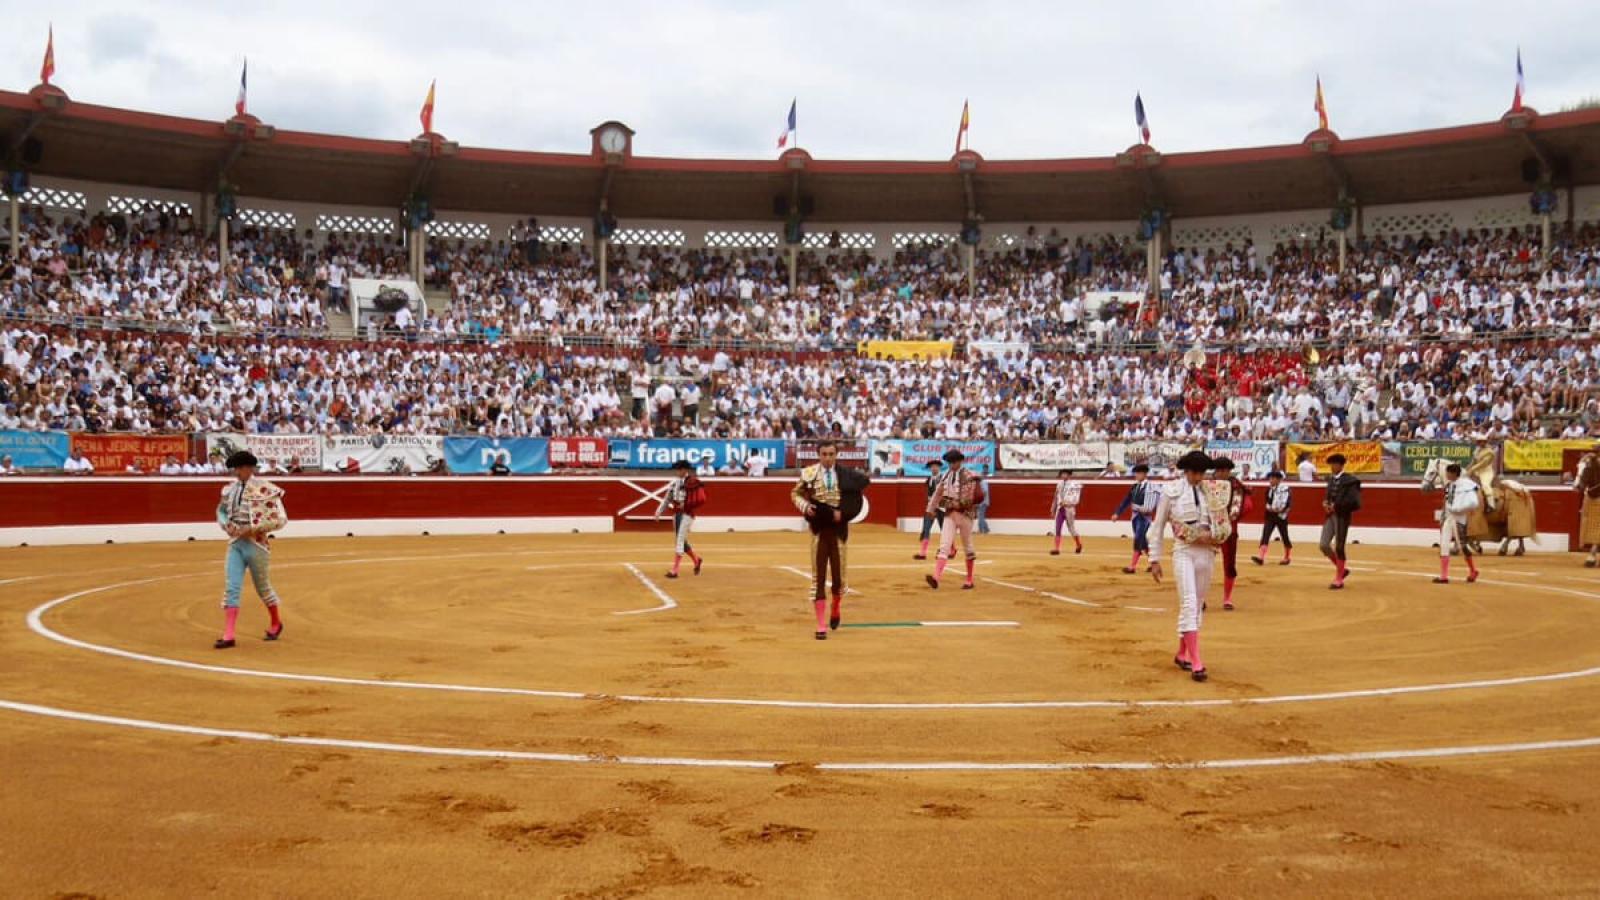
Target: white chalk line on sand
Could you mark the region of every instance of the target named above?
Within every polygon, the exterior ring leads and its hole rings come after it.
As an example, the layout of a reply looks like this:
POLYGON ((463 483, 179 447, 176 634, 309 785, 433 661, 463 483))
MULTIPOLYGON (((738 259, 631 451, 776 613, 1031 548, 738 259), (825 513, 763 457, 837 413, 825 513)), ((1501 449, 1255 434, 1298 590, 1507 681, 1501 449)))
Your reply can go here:
POLYGON ((1000 580, 985 575, 984 581, 1008 588, 1035 594, 1066 603, 1091 608, 1104 608, 1106 604, 1074 598, 1032 587, 1000 580))
POLYGON ((1233 705, 1260 705, 1393 696, 1502 687, 1585 678, 1600 674, 1600 666, 1570 671, 1479 680, 1301 694, 1185 700, 1175 699, 1129 699, 914 702, 825 701, 747 698, 721 698, 617 694, 376 679, 259 670, 207 664, 140 653, 85 641, 59 633, 44 623, 43 616, 52 609, 82 597, 118 589, 185 578, 194 575, 169 575, 116 583, 70 593, 41 604, 27 614, 27 625, 34 633, 61 644, 124 659, 189 670, 246 677, 342 685, 577 700, 614 700, 642 703, 827 710, 992 710, 1223 707, 1233 705))
MULTIPOLYGON (((987 762, 954 760, 922 762, 896 761, 846 761, 809 764, 818 771, 1056 771, 1237 769, 1445 758, 1559 751, 1600 747, 1600 737, 1574 739, 1249 758, 1229 758, 1182 761, 1078 761, 987 762)), ((97 714, 0 699, 0 708, 26 714, 115 727, 264 743, 375 751, 440 757, 475 758, 575 764, 773 770, 785 764, 777 760, 621 755, 594 755, 484 748, 466 748, 277 734, 248 730, 224 729, 97 714)))
POLYGON ((623 563, 624 567, 628 570, 656 596, 662 603, 655 607, 616 612, 612 615, 632 615, 656 612, 677 608, 678 603, 659 586, 645 575, 638 567, 631 563, 623 563))

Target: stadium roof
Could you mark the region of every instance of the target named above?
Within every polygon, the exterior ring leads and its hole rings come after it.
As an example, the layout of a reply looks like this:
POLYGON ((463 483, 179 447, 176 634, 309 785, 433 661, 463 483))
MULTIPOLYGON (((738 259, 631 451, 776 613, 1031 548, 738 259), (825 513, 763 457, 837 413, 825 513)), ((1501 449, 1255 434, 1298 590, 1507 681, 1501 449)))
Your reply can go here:
MULTIPOLYGON (((1296 144, 1190 153, 1146 154, 1142 147, 1110 157, 1002 161, 966 156, 975 207, 990 222, 1052 222, 1132 220, 1157 201, 1175 217, 1218 216, 1327 207, 1335 202, 1342 178, 1364 204, 1440 201, 1527 191, 1523 164, 1541 155, 1563 178, 1580 185, 1600 182, 1600 108, 1533 116, 1522 131, 1502 121, 1350 140, 1329 139, 1327 153, 1312 149, 1312 139, 1296 144)), ((822 160, 799 153, 770 161, 626 157, 609 175, 602 155, 534 152, 461 147, 453 155, 435 159, 426 179, 434 209, 589 218, 605 189, 612 213, 622 219, 774 220, 774 197, 790 195, 797 166, 802 166, 799 191, 814 202, 813 222, 960 222, 968 206, 962 158, 932 162, 822 160)), ((216 122, 71 102, 45 113, 35 93, 0 92, 0 132, 11 140, 27 128, 39 144, 38 175, 199 192, 213 189, 226 160, 229 180, 242 196, 394 209, 410 191, 420 168, 412 143, 280 130, 267 139, 243 141, 216 122)))

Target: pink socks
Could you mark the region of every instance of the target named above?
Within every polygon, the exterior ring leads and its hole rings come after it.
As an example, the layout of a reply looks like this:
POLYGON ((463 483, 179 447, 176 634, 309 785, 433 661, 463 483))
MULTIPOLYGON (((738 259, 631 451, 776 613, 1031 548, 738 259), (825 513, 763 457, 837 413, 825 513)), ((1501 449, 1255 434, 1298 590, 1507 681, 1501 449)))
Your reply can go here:
POLYGON ((678 574, 681 566, 682 554, 675 554, 671 572, 675 575, 678 574))
POLYGON ((1144 552, 1135 550, 1133 554, 1132 562, 1130 564, 1129 568, 1133 569, 1137 569, 1140 559, 1144 552))
POLYGON ((1236 580, 1234 577, 1225 577, 1224 582, 1224 603, 1229 605, 1233 602, 1231 599, 1234 585, 1236 580))
POLYGON ((922 540, 920 547, 920 555, 926 556, 929 544, 929 540, 922 540))
POLYGON ((941 580, 944 571, 948 563, 948 559, 941 555, 936 561, 934 576, 936 580, 941 580))
POLYGON ((1198 672, 1206 669, 1200 655, 1198 640, 1198 631, 1193 631, 1182 634, 1180 646, 1180 655, 1189 661, 1194 671, 1198 672))
POLYGON ((815 599, 814 604, 817 628, 817 632, 821 633, 827 631, 827 611, 826 602, 822 599, 815 599))
POLYGON ((1062 541, 1061 536, 1059 533, 1054 536, 1053 550, 1059 551, 1062 541))
POLYGON ((965 560, 966 570, 966 584, 970 585, 974 583, 975 559, 969 558, 965 560))
POLYGON ((225 609, 225 623, 222 638, 230 641, 235 639, 236 635, 236 626, 240 611, 238 607, 229 607, 225 609))
POLYGON ((1440 560, 1441 578, 1448 578, 1449 574, 1450 561, 1450 557, 1446 556, 1441 556, 1440 560))

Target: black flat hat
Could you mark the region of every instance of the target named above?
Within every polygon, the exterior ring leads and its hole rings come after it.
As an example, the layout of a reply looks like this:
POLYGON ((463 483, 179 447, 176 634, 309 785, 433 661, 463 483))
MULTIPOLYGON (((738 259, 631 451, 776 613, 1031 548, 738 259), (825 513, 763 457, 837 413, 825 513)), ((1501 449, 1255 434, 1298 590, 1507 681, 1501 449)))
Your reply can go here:
POLYGON ((240 467, 247 466, 253 467, 258 466, 258 458, 248 451, 240 450, 229 455, 225 463, 226 468, 233 469, 240 467))
POLYGON ((954 463, 964 461, 965 457, 961 450, 953 448, 946 452, 943 456, 945 462, 954 463))
POLYGON ((1205 472, 1213 467, 1213 460, 1201 450, 1191 450, 1178 459, 1176 463, 1176 468, 1181 471, 1205 472))

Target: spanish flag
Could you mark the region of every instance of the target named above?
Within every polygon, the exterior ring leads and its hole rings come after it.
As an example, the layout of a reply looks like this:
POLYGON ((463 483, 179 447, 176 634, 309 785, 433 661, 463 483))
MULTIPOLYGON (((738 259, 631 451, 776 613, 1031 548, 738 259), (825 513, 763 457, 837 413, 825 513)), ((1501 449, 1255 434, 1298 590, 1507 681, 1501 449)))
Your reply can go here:
POLYGON ((1316 88, 1314 108, 1318 115, 1320 130, 1329 130, 1329 122, 1322 90, 1320 82, 1320 75, 1318 75, 1316 81, 1316 88))
POLYGON ((48 84, 51 77, 55 72, 55 66, 53 48, 53 22, 49 27, 46 50, 43 59, 40 76, 41 83, 48 84))
POLYGON ((435 100, 436 79, 431 82, 429 91, 420 112, 420 120, 424 134, 431 134, 433 130, 433 116, 435 100))
POLYGON ((967 138, 970 121, 969 101, 964 100, 963 110, 960 121, 956 143, 956 152, 960 152, 963 145, 963 140, 967 138))

